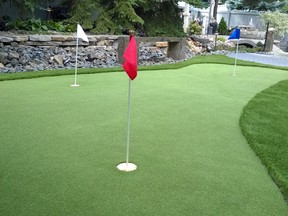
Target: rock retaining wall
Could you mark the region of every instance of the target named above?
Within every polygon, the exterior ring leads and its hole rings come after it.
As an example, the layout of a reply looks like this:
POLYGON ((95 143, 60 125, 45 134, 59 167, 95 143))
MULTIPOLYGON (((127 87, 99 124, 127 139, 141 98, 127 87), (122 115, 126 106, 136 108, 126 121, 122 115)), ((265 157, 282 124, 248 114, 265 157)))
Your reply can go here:
MULTIPOLYGON (((9 35, 0 36, 0 72, 5 73, 29 71, 74 68, 76 60, 76 40, 75 36, 67 35, 17 35, 11 34, 9 35)), ((79 43, 77 65, 80 68, 105 67, 110 67, 119 66, 118 59, 118 40, 119 36, 91 35, 89 37, 89 43, 79 39, 79 43)), ((139 64, 147 65, 148 64, 156 64, 160 62, 170 63, 175 62, 173 59, 167 58, 167 46, 156 46, 156 43, 139 43, 139 64)), ((187 57, 191 57, 192 53, 187 53, 187 57)))

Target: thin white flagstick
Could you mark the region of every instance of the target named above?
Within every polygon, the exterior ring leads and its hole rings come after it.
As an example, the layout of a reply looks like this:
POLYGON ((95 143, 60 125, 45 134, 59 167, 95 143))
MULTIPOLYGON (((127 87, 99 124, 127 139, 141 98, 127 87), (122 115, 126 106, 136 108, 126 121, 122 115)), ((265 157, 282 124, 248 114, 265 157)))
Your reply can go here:
POLYGON ((237 40, 237 44, 236 48, 237 46, 236 51, 235 58, 234 71, 233 76, 237 76, 236 73, 236 68, 238 53, 238 51, 239 39, 237 40))
POLYGON ((75 68, 75 73, 74 84, 73 84, 70 86, 76 87, 80 86, 77 84, 77 65, 78 51, 78 39, 79 41, 78 36, 78 31, 77 34, 76 39, 77 37, 76 42, 76 55, 75 59, 76 57, 75 68))
POLYGON ((126 166, 128 169, 129 159, 129 152, 130 136, 130 124, 131 108, 131 80, 129 77, 128 92, 128 116, 127 120, 128 118, 127 133, 127 137, 126 154, 126 166))
POLYGON ((131 163, 129 163, 129 154, 130 136, 130 128, 131 104, 131 80, 129 77, 128 92, 128 119, 127 132, 127 136, 126 153, 126 162, 124 163, 120 163, 117 167, 119 170, 129 172, 129 171, 133 171, 137 169, 137 166, 135 164, 131 163))

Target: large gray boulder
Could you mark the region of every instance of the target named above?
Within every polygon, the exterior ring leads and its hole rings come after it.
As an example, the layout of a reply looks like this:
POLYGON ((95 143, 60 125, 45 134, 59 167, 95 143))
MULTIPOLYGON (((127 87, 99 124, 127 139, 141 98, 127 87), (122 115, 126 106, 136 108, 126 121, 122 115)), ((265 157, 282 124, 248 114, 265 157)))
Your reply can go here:
POLYGON ((280 42, 279 47, 279 48, 285 52, 288 52, 288 32, 286 32, 284 36, 280 42))

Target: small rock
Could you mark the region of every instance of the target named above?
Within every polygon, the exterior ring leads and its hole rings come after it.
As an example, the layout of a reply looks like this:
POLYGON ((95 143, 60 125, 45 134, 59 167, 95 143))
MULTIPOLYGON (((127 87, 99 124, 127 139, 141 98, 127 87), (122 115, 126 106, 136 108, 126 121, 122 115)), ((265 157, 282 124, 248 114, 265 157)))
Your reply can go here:
POLYGON ((15 40, 13 41, 19 42, 23 42, 28 41, 29 37, 28 39, 28 36, 24 35, 16 35, 11 37, 15 40))
POLYGON ((156 47, 163 48, 168 47, 168 42, 156 42, 155 45, 156 43, 156 47))
POLYGON ((11 59, 9 60, 14 59, 19 59, 20 55, 19 57, 19 53, 15 52, 10 52, 8 56, 8 59, 11 59))
POLYGON ((59 65, 63 65, 63 59, 64 59, 62 55, 55 55, 54 58, 59 65))
POLYGON ((6 59, 8 56, 9 55, 5 52, 0 52, 0 62, 4 64, 6 63, 6 59))
POLYGON ((15 47, 13 48, 19 47, 19 44, 16 42, 11 42, 11 47, 15 47))
POLYGON ((15 40, 11 37, 1 36, 0 37, 0 42, 5 43, 9 43, 15 40))
POLYGON ((19 64, 19 61, 17 59, 13 59, 12 58, 11 63, 14 67, 19 64))
POLYGON ((29 35, 29 39, 30 41, 43 42, 51 41, 51 36, 47 35, 29 35))

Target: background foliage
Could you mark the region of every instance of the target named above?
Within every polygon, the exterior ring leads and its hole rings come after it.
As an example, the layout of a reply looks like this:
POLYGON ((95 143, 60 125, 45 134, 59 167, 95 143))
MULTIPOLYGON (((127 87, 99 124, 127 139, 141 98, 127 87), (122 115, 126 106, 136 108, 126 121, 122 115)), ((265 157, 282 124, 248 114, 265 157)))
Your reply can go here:
POLYGON ((287 30, 288 32, 288 14, 282 13, 281 13, 278 11, 272 12, 271 11, 261 14, 261 18, 263 19, 265 23, 270 23, 270 26, 274 27, 276 31, 279 35, 283 35, 287 30))
MULTIPOLYGON (((20 20, 9 25, 11 27, 17 27, 24 26, 23 30, 32 29, 35 31, 40 30, 44 31, 47 27, 49 31, 54 24, 54 30, 66 31, 62 24, 63 22, 72 24, 80 23, 84 30, 99 34, 122 34, 128 33, 129 28, 135 30, 138 35, 149 36, 165 35, 166 36, 180 36, 184 35, 183 28, 183 21, 181 17, 181 10, 177 7, 178 0, 51 0, 47 1, 35 0, 0 0, 0 6, 7 2, 16 7, 23 13, 33 15, 39 9, 43 11, 52 6, 52 14, 66 14, 62 17, 57 19, 52 16, 52 20, 62 22, 58 26, 50 21, 50 24, 40 22, 35 19, 27 20, 25 24, 20 20), (36 27, 40 24, 44 26, 36 27), (33 25, 28 28, 29 24, 33 25)), ((215 6, 213 14, 214 18, 217 14, 217 7, 219 3, 228 3, 230 9, 273 11, 278 10, 284 13, 288 13, 288 0, 215 0, 215 6)), ((210 1, 208 0, 184 0, 195 7, 207 7, 210 1)), ((281 31, 280 24, 273 25, 281 31)), ((264 20, 269 20, 265 15, 264 20)), ((2 23, 8 19, 2 19, 2 23)), ((69 25, 69 30, 71 30, 69 25)))
POLYGON ((285 5, 287 8, 288 2, 287 0, 244 0, 229 0, 227 1, 226 1, 232 11, 233 9, 242 10, 247 10, 268 11, 268 10, 272 11, 279 10, 283 12, 285 12, 285 5))
MULTIPOLYGON (((169 36, 179 36, 184 34, 183 29, 183 23, 180 15, 180 11, 177 5, 178 1, 174 0, 106 0, 49 0, 51 5, 58 3, 59 7, 65 7, 67 10, 67 15, 69 23, 75 23, 79 22, 86 31, 90 31, 94 33, 111 34, 120 34, 127 33, 129 29, 133 29, 140 34, 144 34, 148 36, 164 35, 169 36)), ((44 5, 43 1, 37 0, 11 0, 11 4, 12 4, 20 9, 24 12, 30 11, 32 15, 37 7, 44 8, 49 5, 44 5)), ((189 3, 198 6, 202 5, 202 0, 185 0, 189 3)), ((1 3, 8 1, 5 0, 1 3)))

